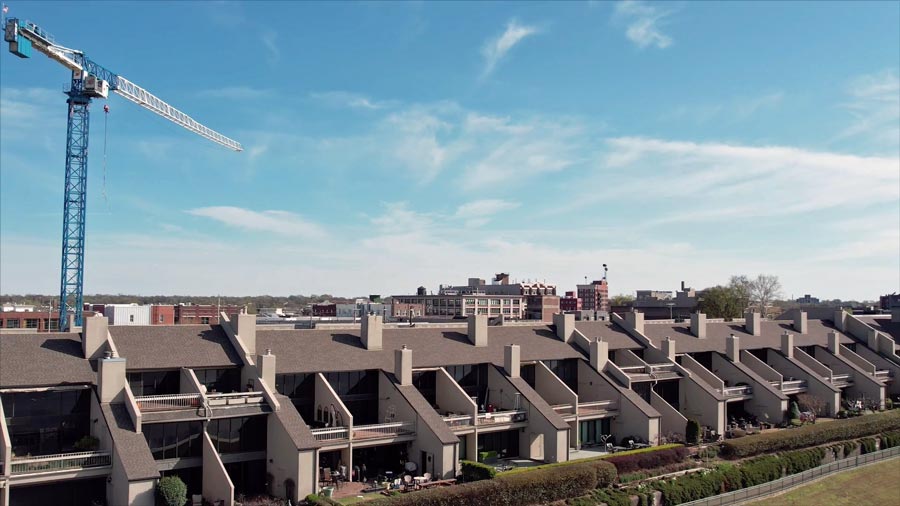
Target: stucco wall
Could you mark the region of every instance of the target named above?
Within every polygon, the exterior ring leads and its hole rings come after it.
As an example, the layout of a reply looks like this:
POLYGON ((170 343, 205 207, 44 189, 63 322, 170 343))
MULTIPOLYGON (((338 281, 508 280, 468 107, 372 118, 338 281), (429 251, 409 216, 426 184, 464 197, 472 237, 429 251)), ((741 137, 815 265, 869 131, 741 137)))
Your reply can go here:
POLYGON ((307 495, 315 491, 311 489, 305 490, 300 490, 300 453, 290 436, 277 416, 270 414, 267 418, 267 460, 266 464, 267 470, 273 477, 271 486, 273 495, 280 498, 285 498, 296 502, 307 495), (295 485, 292 497, 285 497, 285 482, 289 478, 295 485))
POLYGON ((776 423, 783 420, 784 414, 788 408, 788 402, 787 397, 777 391, 773 391, 771 385, 766 383, 748 368, 745 370, 738 364, 733 363, 721 355, 714 353, 712 357, 712 364, 714 372, 721 377, 729 381, 730 386, 734 386, 740 383, 745 383, 752 387, 752 399, 744 400, 744 408, 750 413, 762 420, 776 423))
POLYGON ((831 352, 821 347, 814 348, 814 357, 828 367, 836 374, 850 374, 854 384, 847 387, 843 390, 843 397, 850 399, 854 399, 864 397, 868 399, 878 400, 880 408, 884 408, 885 393, 885 389, 883 385, 873 377, 866 374, 862 370, 847 362, 842 357, 833 355, 831 352))
POLYGON ((679 410, 686 418, 696 420, 702 425, 710 427, 720 434, 724 434, 726 420, 725 411, 725 402, 718 399, 692 377, 685 377, 679 383, 679 410))
POLYGON ((203 457, 202 476, 202 494, 205 499, 211 502, 222 500, 226 506, 234 506, 234 486, 208 434, 204 431, 202 453, 203 457))
POLYGON ((834 416, 840 408, 840 391, 811 371, 803 367, 798 363, 786 357, 776 350, 768 349, 766 357, 766 362, 784 376, 785 381, 789 381, 791 377, 801 380, 807 381, 807 393, 814 396, 818 397, 828 404, 827 412, 830 416, 834 416))

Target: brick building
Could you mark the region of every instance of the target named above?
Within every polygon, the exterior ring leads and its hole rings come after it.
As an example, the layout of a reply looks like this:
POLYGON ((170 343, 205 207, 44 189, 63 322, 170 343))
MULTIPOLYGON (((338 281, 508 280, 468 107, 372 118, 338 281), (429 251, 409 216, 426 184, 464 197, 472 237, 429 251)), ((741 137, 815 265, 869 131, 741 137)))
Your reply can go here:
POLYGON ((576 291, 565 291, 565 296, 560 298, 560 310, 564 312, 571 311, 580 311, 583 309, 582 304, 582 300, 576 296, 576 291))
POLYGON ((229 315, 241 313, 244 308, 242 306, 208 305, 184 304, 174 305, 174 322, 176 325, 187 324, 219 324, 219 313, 224 312, 229 315))
POLYGON ((605 278, 600 280, 596 280, 589 284, 577 285, 578 298, 582 300, 582 310, 609 312, 608 282, 605 278))
POLYGON ((151 315, 151 325, 175 325, 175 307, 171 305, 152 305, 150 309, 151 315))

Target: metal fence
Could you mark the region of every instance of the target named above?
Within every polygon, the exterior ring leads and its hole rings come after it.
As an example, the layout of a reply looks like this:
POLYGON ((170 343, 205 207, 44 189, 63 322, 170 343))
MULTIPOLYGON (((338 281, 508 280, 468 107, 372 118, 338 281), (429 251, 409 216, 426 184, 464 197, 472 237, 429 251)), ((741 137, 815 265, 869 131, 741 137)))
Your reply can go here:
POLYGON ((79 452, 75 453, 58 454, 14 459, 10 462, 11 475, 16 475, 45 472, 81 469, 85 468, 109 466, 111 462, 109 452, 79 452))
POLYGON ((681 506, 722 506, 739 504, 749 500, 758 499, 774 494, 790 490, 795 487, 834 473, 894 457, 900 456, 900 447, 891 448, 855 457, 840 460, 763 484, 719 495, 682 504, 681 506))

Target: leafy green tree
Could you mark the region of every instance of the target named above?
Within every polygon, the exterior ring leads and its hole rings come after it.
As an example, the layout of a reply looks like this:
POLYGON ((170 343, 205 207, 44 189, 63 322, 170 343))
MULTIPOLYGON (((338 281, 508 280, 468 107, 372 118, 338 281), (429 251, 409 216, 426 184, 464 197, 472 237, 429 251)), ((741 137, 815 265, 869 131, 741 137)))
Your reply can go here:
POLYGON ((735 318, 740 317, 743 309, 739 293, 733 288, 720 285, 704 290, 702 296, 699 306, 699 310, 711 318, 735 318))
POLYGON ((610 305, 614 306, 618 306, 629 305, 633 303, 635 299, 635 297, 631 295, 622 294, 618 294, 610 298, 610 305))

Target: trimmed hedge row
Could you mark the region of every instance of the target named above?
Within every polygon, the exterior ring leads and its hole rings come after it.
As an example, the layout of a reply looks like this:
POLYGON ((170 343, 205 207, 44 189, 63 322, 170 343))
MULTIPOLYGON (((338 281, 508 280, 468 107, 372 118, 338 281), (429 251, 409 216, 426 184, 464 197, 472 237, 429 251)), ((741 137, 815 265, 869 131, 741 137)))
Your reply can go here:
POLYGON ((634 472, 643 469, 653 469, 682 462, 688 455, 688 450, 684 447, 676 447, 653 452, 641 453, 619 456, 614 455, 605 459, 608 462, 614 465, 619 475, 634 472))
POLYGON ((493 479, 461 484, 450 488, 431 489, 399 496, 381 498, 365 503, 370 506, 521 506, 547 503, 585 495, 597 486, 598 479, 595 465, 576 465, 537 470, 532 472, 500 475, 493 479))
POLYGON ((496 470, 491 466, 482 463, 463 460, 464 461, 460 461, 461 467, 462 480, 465 482, 471 482, 495 478, 496 470))
POLYGON ((765 453, 771 453, 820 445, 826 443, 863 437, 900 429, 900 410, 889 411, 860 417, 805 426, 794 429, 745 437, 727 441, 722 445, 723 455, 730 458, 740 458, 765 453))
POLYGON ((657 482, 651 485, 662 493, 666 505, 674 505, 692 501, 731 491, 762 484, 780 478, 785 475, 797 473, 819 466, 825 454, 825 448, 813 448, 790 452, 783 454, 757 457, 746 461, 739 465, 725 464, 709 472, 685 475, 674 480, 657 482))
POLYGON ((672 448, 679 448, 684 446, 682 444, 669 444, 656 446, 633 450, 628 450, 615 453, 587 459, 572 460, 530 467, 522 467, 503 473, 506 475, 524 472, 532 472, 539 469, 553 468, 555 467, 582 464, 588 462, 601 461, 606 461, 613 457, 618 457, 648 453, 666 450, 672 448))

